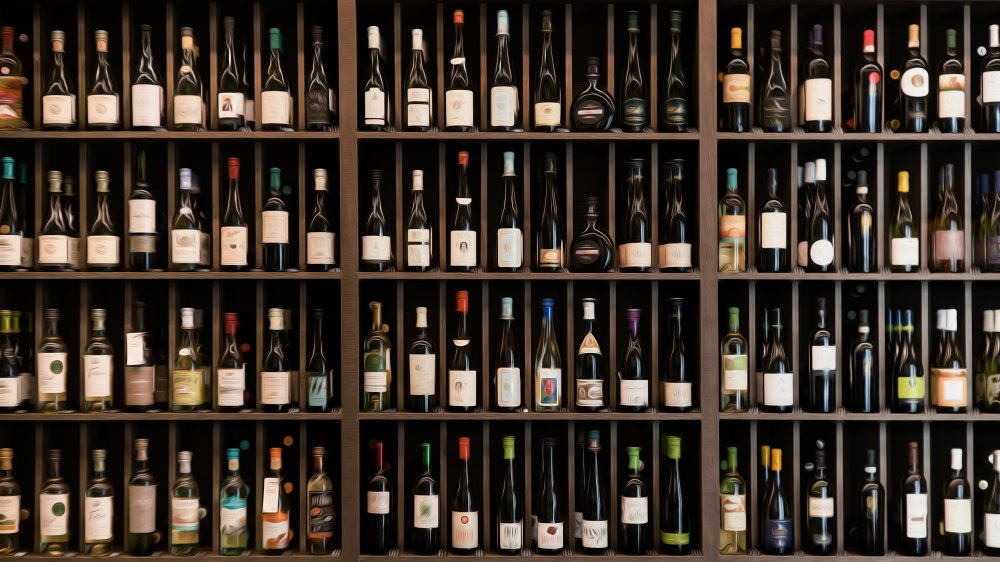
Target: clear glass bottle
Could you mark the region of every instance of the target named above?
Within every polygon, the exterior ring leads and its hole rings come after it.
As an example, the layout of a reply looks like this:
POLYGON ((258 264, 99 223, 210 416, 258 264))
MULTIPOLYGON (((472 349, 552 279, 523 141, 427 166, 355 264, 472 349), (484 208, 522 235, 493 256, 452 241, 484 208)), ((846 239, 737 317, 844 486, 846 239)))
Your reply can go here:
POLYGON ((200 490, 191 473, 192 451, 179 451, 177 454, 178 472, 171 491, 170 518, 171 522, 170 529, 170 554, 176 556, 191 556, 197 553, 199 549, 200 501, 200 490))
POLYGON ((220 485, 219 540, 219 551, 221 555, 234 556, 241 555, 248 550, 250 531, 247 518, 247 504, 251 489, 244 481, 239 471, 240 467, 239 461, 240 449, 236 448, 231 448, 226 450, 227 462, 227 476, 220 485))
POLYGON ((106 471, 107 450, 102 449, 92 450, 93 471, 85 493, 83 512, 85 522, 83 548, 84 554, 91 556, 110 556, 114 542, 114 489, 106 471))

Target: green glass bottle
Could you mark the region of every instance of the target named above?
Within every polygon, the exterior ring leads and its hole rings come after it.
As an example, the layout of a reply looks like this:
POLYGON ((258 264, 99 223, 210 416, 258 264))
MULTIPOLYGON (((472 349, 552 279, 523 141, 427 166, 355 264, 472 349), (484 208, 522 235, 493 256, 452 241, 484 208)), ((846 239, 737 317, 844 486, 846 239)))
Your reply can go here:
POLYGON ((382 306, 380 302, 373 301, 369 305, 372 312, 372 328, 364 342, 363 362, 364 412, 377 412, 389 410, 392 406, 390 389, 392 385, 391 362, 391 340, 387 337, 388 327, 382 323, 382 306))

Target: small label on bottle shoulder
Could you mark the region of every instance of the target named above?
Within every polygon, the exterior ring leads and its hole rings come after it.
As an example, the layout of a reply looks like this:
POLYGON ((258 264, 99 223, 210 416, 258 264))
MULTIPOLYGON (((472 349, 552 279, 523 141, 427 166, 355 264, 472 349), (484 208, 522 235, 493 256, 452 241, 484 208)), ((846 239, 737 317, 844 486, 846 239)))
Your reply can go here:
POLYGON ((132 127, 152 127, 157 128, 162 126, 161 118, 163 111, 163 105, 164 95, 162 86, 151 84, 136 84, 131 86, 132 122, 132 127))
POLYGON ((477 232, 468 230, 453 230, 449 232, 450 238, 450 253, 449 257, 451 266, 460 267, 475 267, 477 264, 477 232))
POLYGON ((289 126, 292 106, 292 100, 290 94, 286 91, 261 91, 261 122, 265 125, 274 125, 289 126))
POLYGON ((288 226, 289 214, 287 211, 262 211, 263 226, 262 229, 262 243, 283 244, 287 244, 289 240, 289 230, 288 226))
POLYGON ((411 396, 423 396, 436 394, 436 367, 436 354, 409 354, 409 387, 411 396))
POLYGON ((287 371, 279 372, 261 372, 261 402, 266 405, 284 405, 290 403, 290 397, 291 373, 287 371))
POLYGON ((174 122, 178 125, 202 125, 203 121, 202 113, 203 105, 201 97, 197 95, 174 95, 174 122))
POLYGON ((111 393, 112 367, 112 355, 88 355, 83 356, 84 386, 84 394, 86 398, 91 400, 110 397, 111 393))
POLYGON ((905 533, 907 538, 915 538, 922 539, 927 537, 928 495, 924 494, 907 493, 905 500, 906 517, 905 520, 905 533))
POLYGON ((472 90, 447 90, 445 96, 446 103, 445 106, 446 126, 451 127, 473 127, 474 96, 472 90))
POLYGON ((238 92, 219 92, 217 96, 217 110, 219 119, 242 119, 245 111, 245 95, 238 92))
POLYGON ((87 119, 88 125, 120 125, 118 106, 118 95, 87 95, 87 119))
POLYGON ((522 267, 523 253, 523 237, 521 229, 515 228, 499 228, 497 231, 498 249, 498 267, 506 269, 515 269, 522 267))
POLYGON ((312 265, 335 265, 335 241, 336 235, 332 232, 307 232, 307 264, 312 265))
POLYGON ((511 408, 515 408, 521 406, 521 373, 519 368, 502 367, 497 369, 498 386, 497 403, 498 407, 511 408))
POLYGON ((692 245, 689 243, 668 243, 659 245, 659 266, 661 269, 676 268, 692 268, 692 245))
POLYGON ((794 397, 793 384, 794 377, 792 373, 764 373, 764 405, 782 407, 792 406, 794 397))
POLYGON ((48 353, 40 352, 36 354, 36 360, 38 372, 38 390, 40 394, 61 394, 66 392, 66 383, 67 353, 48 353))
POLYGON ((0 265, 7 266, 12 266, 16 267, 22 265, 22 247, 23 237, 19 234, 14 235, 10 234, 4 234, 0 236, 0 265))
POLYGON ((85 520, 84 541, 89 542, 111 540, 113 537, 112 527, 113 515, 113 497, 86 497, 84 501, 84 514, 85 520))
POLYGON ((751 103, 750 74, 725 74, 723 78, 723 103, 751 103))
POLYGON ((120 263, 119 254, 119 236, 93 235, 87 237, 87 263, 97 265, 116 265, 120 263))
POLYGON ((619 245, 619 258, 621 267, 638 267, 647 268, 651 267, 651 251, 652 247, 650 243, 625 243, 619 245))
POLYGON ((621 496, 621 522, 625 524, 648 524, 648 497, 637 497, 621 496))
POLYGON ((494 127, 514 127, 517 102, 517 89, 511 86, 493 86, 490 92, 490 124, 494 127))
POLYGON ((242 407, 244 403, 245 377, 245 366, 242 368, 221 368, 217 370, 218 384, 218 405, 225 407, 242 407))
POLYGON ((428 495, 414 494, 414 527, 418 529, 437 529, 439 526, 439 495, 428 495))
POLYGON ((76 95, 44 95, 42 102, 42 107, 43 113, 42 117, 43 125, 76 125, 76 95))

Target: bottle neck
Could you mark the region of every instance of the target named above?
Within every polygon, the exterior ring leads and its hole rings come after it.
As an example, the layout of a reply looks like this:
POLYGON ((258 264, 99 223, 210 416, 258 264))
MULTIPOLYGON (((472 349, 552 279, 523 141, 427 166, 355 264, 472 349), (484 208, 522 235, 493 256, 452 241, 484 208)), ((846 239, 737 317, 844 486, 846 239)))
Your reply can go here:
POLYGON ((314 461, 314 472, 317 474, 324 473, 323 459, 322 455, 316 455, 313 457, 314 461))
POLYGON ((48 476, 50 479, 61 478, 61 463, 60 459, 49 459, 48 468, 48 476))
POLYGON ((59 337, 58 330, 58 319, 45 319, 45 333, 47 337, 59 337))

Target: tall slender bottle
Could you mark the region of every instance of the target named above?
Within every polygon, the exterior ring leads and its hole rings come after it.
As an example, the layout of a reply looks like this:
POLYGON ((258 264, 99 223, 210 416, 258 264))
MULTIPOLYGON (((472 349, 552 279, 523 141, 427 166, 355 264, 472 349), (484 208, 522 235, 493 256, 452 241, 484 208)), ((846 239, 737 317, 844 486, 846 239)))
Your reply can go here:
POLYGON ((218 84, 217 113, 218 126, 220 130, 234 131, 246 128, 246 116, 245 112, 246 96, 241 79, 241 74, 237 57, 234 34, 235 20, 231 17, 223 17, 224 40, 223 54, 219 64, 221 68, 218 84))
POLYGON ((777 169, 770 167, 767 171, 767 195, 760 207, 758 215, 758 233, 757 266, 759 271, 776 273, 787 271, 789 266, 788 217, 785 206, 778 193, 777 169))
POLYGON ((136 180, 127 202, 128 220, 128 251, 132 271, 140 271, 147 272, 159 266, 157 250, 159 236, 157 232, 157 203, 147 179, 146 151, 140 148, 136 163, 136 180))
POLYGON ((250 488, 241 477, 239 461, 240 449, 236 448, 226 449, 227 465, 227 475, 220 485, 219 498, 220 502, 219 519, 219 552, 224 555, 231 556, 237 556, 247 551, 250 533, 247 517, 247 502, 251 492, 250 488))
POLYGON ((507 271, 518 271, 523 265, 523 226, 519 209, 517 192, 518 184, 515 169, 515 153, 507 150, 503 155, 503 168, 504 198, 497 229, 497 248, 496 265, 497 269, 507 271))
POLYGON ((310 29, 313 49, 309 75, 308 75, 305 95, 306 128, 315 131, 325 131, 330 130, 337 120, 337 99, 336 94, 330 86, 324 66, 322 57, 323 45, 323 27, 313 25, 310 29))
POLYGON ((383 172, 378 169, 372 169, 369 173, 372 199, 371 212, 368 217, 361 238, 360 268, 365 271, 386 271, 392 266, 392 243, 390 227, 382 207, 382 192, 383 172))
POLYGON ((229 157, 227 161, 229 187, 225 211, 220 232, 220 260, 221 268, 226 271, 242 271, 248 268, 248 225, 243 215, 240 195, 239 182, 240 162, 239 158, 229 157))
POLYGON ((728 413, 746 412, 749 408, 749 392, 748 353, 749 347, 746 337, 740 332, 740 308, 731 306, 728 310, 728 333, 723 337, 721 345, 721 377, 720 386, 721 396, 720 411, 728 413))
POLYGON ((334 502, 334 491, 332 481, 324 470, 323 461, 325 453, 325 448, 321 446, 314 446, 311 451, 313 462, 313 471, 307 483, 308 505, 308 515, 306 539, 308 552, 312 554, 330 555, 334 548, 334 536, 336 513, 334 502))
POLYGON ((0 181, 2 192, 0 196, 0 247, 0 270, 7 271, 16 271, 22 264, 24 233, 22 215, 28 211, 24 206, 18 205, 18 198, 15 192, 14 158, 5 156, 2 160, 2 177, 0 181))
POLYGON ((788 413, 792 411, 794 400, 794 372, 786 355, 782 338, 781 308, 770 309, 771 332, 770 349, 771 349, 768 362, 764 368, 764 381, 762 410, 774 413, 788 413))
POLYGON ((855 87, 854 130, 858 132, 877 133, 882 131, 883 123, 882 112, 883 84, 883 70, 877 59, 875 44, 875 31, 867 28, 863 33, 863 39, 862 62, 855 75, 855 87))
POLYGON ((289 233, 289 205, 285 198, 292 192, 289 187, 281 185, 281 169, 273 166, 269 171, 269 189, 261 213, 262 217, 261 238, 264 270, 272 272, 279 272, 284 271, 295 262, 292 260, 289 233))
POLYGON ((502 297, 501 302, 501 311, 499 319, 501 324, 499 344, 498 343, 493 383, 497 410, 508 412, 514 412, 520 409, 522 402, 522 372, 520 367, 522 360, 518 352, 517 339, 514 326, 513 301, 512 297, 502 297))
POLYGON ((825 444, 822 440, 816 440, 815 465, 812 479, 807 488, 806 530, 805 539, 807 551, 815 555, 828 555, 835 552, 837 540, 835 500, 833 486, 826 473, 827 468, 825 444))
POLYGON ((237 313, 227 312, 223 314, 225 329, 225 340, 222 353, 217 365, 216 373, 217 385, 217 410, 225 412, 237 412, 245 406, 246 370, 246 362, 237 340, 237 331, 239 324, 239 318, 237 313))
POLYGON ((946 32, 946 43, 944 56, 939 65, 937 110, 938 114, 937 125, 940 132, 953 133, 959 133, 964 131, 966 118, 965 110, 966 98, 965 72, 963 62, 957 51, 957 33, 956 29, 948 28, 946 32))
POLYGON ((395 544, 393 525, 392 500, 392 487, 390 465, 384 461, 384 442, 373 440, 369 444, 373 451, 374 473, 367 483, 366 494, 366 514, 362 528, 362 544, 364 552, 371 555, 385 555, 395 544))
POLYGON ((458 183, 455 200, 456 204, 454 219, 449 234, 449 267, 455 271, 473 271, 478 264, 477 255, 477 230, 472 207, 472 198, 468 183, 468 175, 469 153, 461 150, 458 154, 458 183))
POLYGON ((455 38, 453 52, 450 62, 450 71, 445 94, 445 117, 446 129, 452 131, 471 131, 474 126, 474 94, 472 90, 464 49, 464 11, 459 9, 454 11, 453 16, 455 38))
POLYGON ((877 556, 885 554, 886 491, 879 478, 875 450, 867 449, 864 470, 865 476, 858 493, 857 500, 858 534, 857 548, 860 554, 872 556, 877 556))
POLYGON ((433 98, 425 62, 425 49, 423 37, 423 30, 414 28, 411 33, 411 58, 410 71, 405 83, 406 97, 406 118, 405 129, 412 131, 428 131, 433 125, 433 98))
POLYGON ((559 271, 563 266, 564 231, 561 218, 560 201, 556 184, 556 167, 555 154, 551 152, 546 152, 543 168, 541 172, 544 196, 541 208, 536 239, 537 254, 536 261, 536 266, 539 270, 548 271, 559 271))
POLYGON ((893 398, 891 406, 894 412, 905 413, 918 413, 924 411, 924 401, 926 393, 926 386, 921 357, 917 349, 914 336, 913 310, 907 309, 903 311, 896 311, 900 315, 898 324, 899 336, 898 355, 895 361, 894 379, 890 387, 891 394, 893 398))
POLYGON ((665 456, 664 489, 661 501, 660 524, 660 551, 672 555, 686 555, 691 551, 690 538, 691 534, 690 509, 684 500, 684 486, 682 482, 681 445, 681 436, 661 434, 660 445, 661 451, 665 456))
POLYGON ((747 489, 746 483, 738 471, 737 455, 738 451, 736 447, 727 447, 727 457, 721 466, 725 472, 720 483, 720 499, 721 503, 720 516, 720 537, 719 541, 720 553, 725 554, 736 554, 747 553, 747 507, 746 503, 747 489))
POLYGON ((47 308, 43 312, 45 333, 39 345, 36 353, 38 385, 38 395, 36 406, 38 411, 47 412, 58 412, 68 409, 67 381, 68 361, 68 348, 59 334, 58 324, 60 315, 58 309, 47 308))
POLYGON ((606 407, 605 396, 605 381, 606 367, 601 349, 595 334, 595 317, 596 299, 590 297, 582 299, 582 316, 584 323, 584 335, 576 354, 575 383, 576 397, 575 401, 576 409, 584 411, 597 411, 606 407))
POLYGON ((291 386, 292 382, 290 358, 286 357, 285 346, 282 341, 283 334, 286 329, 284 319, 284 310, 277 308, 269 308, 268 312, 270 344, 260 371, 260 385, 261 409, 266 412, 287 412, 291 407, 291 386))
POLYGON ((950 449, 951 471, 948 479, 943 487, 944 503, 943 531, 945 540, 943 552, 949 556, 970 556, 973 546, 973 523, 972 490, 963 473, 963 451, 960 447, 950 449))
POLYGON ((337 382, 334 377, 334 369, 331 362, 326 357, 323 327, 325 314, 324 309, 312 309, 310 314, 312 327, 309 357, 306 368, 307 378, 307 411, 314 412, 329 412, 337 402, 337 382))
POLYGON ((791 553, 794 547, 794 522, 791 503, 785 495, 781 477, 783 466, 781 449, 771 448, 770 453, 770 479, 763 501, 763 509, 761 515, 761 550, 765 553, 771 555, 781 555, 791 553))
POLYGON ((416 307, 416 334, 408 350, 408 402, 407 407, 409 411, 426 413, 433 412, 437 407, 437 392, 438 382, 436 366, 437 365, 435 349, 429 338, 427 307, 416 307))
POLYGON ((535 352, 534 375, 534 390, 535 401, 534 408, 536 412, 558 412, 563 404, 562 363, 554 323, 554 298, 543 298, 541 302, 542 313, 539 341, 535 352))
POLYGON ((908 448, 907 463, 908 467, 901 484, 899 502, 900 524, 898 544, 902 554, 910 556, 925 556, 928 552, 929 546, 928 533, 929 501, 926 481, 920 470, 919 446, 917 442, 910 442, 908 448))
POLYGON ((586 476, 585 499, 582 511, 583 515, 581 531, 583 552, 589 554, 603 554, 609 546, 609 508, 606 493, 607 484, 601 474, 602 470, 600 459, 600 432, 596 430, 588 430, 586 437, 586 476))
POLYGON ((541 36, 542 48, 538 76, 536 80, 533 103, 534 115, 534 129, 541 131, 553 132, 562 125, 562 93, 553 50, 552 33, 552 13, 548 10, 542 10, 541 36))
POLYGON ((470 437, 460 437, 458 441, 458 455, 459 459, 458 480, 458 485, 450 506, 451 520, 451 534, 450 549, 453 554, 472 554, 479 546, 479 506, 473 486, 469 463, 471 458, 470 437))
POLYGON ((427 271, 432 267, 433 257, 433 226, 428 217, 424 202, 424 170, 412 170, 412 205, 407 220, 407 269, 414 271, 427 271))
POLYGON ((519 109, 518 90, 510 55, 509 16, 506 10, 497 10, 497 30, 496 34, 497 42, 496 61, 490 82, 490 128, 499 131, 511 131, 518 126, 519 109))
POLYGON ((90 313, 91 327, 91 334, 84 353, 82 369, 83 373, 84 399, 83 410, 90 412, 110 411, 113 407, 114 367, 114 353, 112 344, 107 335, 106 329, 107 311, 103 309, 91 309, 90 313))
POLYGON ((330 271, 336 265, 336 233, 334 229, 334 224, 331 220, 326 201, 328 190, 327 186, 328 174, 326 169, 317 168, 313 170, 315 193, 315 197, 313 206, 307 226, 306 246, 307 269, 311 271, 330 271))
POLYGON ((681 31, 683 13, 679 10, 670 10, 669 15, 670 47, 669 65, 664 75, 663 84, 664 99, 662 109, 662 122, 664 129, 669 132, 681 132, 688 126, 690 119, 686 81, 683 68, 684 64, 681 54, 681 31))
POLYGON ((808 363, 809 374, 806 408, 810 412, 831 413, 835 406, 835 391, 837 383, 836 361, 837 357, 837 348, 832 331, 827 323, 826 297, 819 297, 816 301, 816 327, 810 337, 808 363))
POLYGON ((667 359, 666 368, 660 377, 661 389, 661 405, 664 411, 675 412, 683 412, 691 410, 693 406, 693 387, 695 375, 691 370, 687 369, 686 353, 684 347, 684 340, 682 332, 683 321, 682 317, 683 311, 684 299, 679 297, 668 299, 669 331, 669 343, 667 349, 667 359))
POLYGON ((80 240, 80 235, 79 210, 77 202, 77 194, 75 190, 75 183, 72 176, 66 175, 64 179, 64 188, 62 198, 62 205, 63 219, 65 224, 67 236, 68 248, 67 252, 69 261, 68 268, 75 271, 80 269, 80 256, 79 252, 80 240))
POLYGON ((180 197, 170 231, 170 253, 171 271, 194 271, 198 268, 201 251, 201 227, 195 204, 196 197, 193 192, 192 172, 190 168, 180 168, 179 173, 179 185, 180 197))
POLYGON ((264 477, 261 510, 262 527, 261 548, 263 553, 269 555, 283 555, 290 549, 292 536, 291 513, 291 504, 286 492, 286 486, 281 454, 282 448, 270 448, 269 453, 270 460, 264 477))
POLYGON ((76 89, 72 79, 73 71, 68 71, 64 60, 65 54, 65 32, 61 30, 52 30, 50 34, 52 61, 41 102, 42 106, 42 128, 66 131, 77 127, 77 112, 76 89))
POLYGON ((540 492, 534 511, 537 518, 536 529, 534 533, 537 552, 544 555, 555 555, 561 552, 565 545, 564 536, 565 508, 563 504, 563 498, 555 465, 555 459, 556 439, 547 437, 542 439, 542 463, 540 492))
POLYGON ((825 159, 817 159, 815 163, 816 169, 816 182, 810 217, 809 232, 809 257, 807 270, 811 272, 831 272, 834 266, 835 251, 834 240, 835 232, 833 214, 828 203, 827 182, 827 163, 825 159))
POLYGON ((955 176, 954 165, 949 163, 942 166, 939 176, 939 204, 931 226, 933 236, 931 248, 931 270, 935 272, 956 273, 965 270, 965 240, 964 223, 961 211, 954 192, 955 176))
MULTIPOLYGON (((13 328, 13 311, 7 310, 0 310, 0 337, 2 341, 0 348, 2 355, 0 362, 0 412, 7 413, 15 413, 21 404, 22 398, 21 386, 27 383, 21 380, 17 344, 17 335, 13 328)), ((4 522, 2 500, 0 500, 0 531, 4 530, 3 520, 4 522)), ((0 552, 3 550, 3 536, 0 536, 0 552)), ((9 533, 0 532, 0 535, 9 533)))
POLYGON ((87 269, 93 271, 113 271, 119 269, 121 264, 120 253, 120 239, 109 204, 110 192, 109 186, 110 176, 107 171, 100 170, 95 172, 96 194, 95 216, 90 226, 86 241, 87 245, 86 251, 87 269))
POLYGON ((281 58, 283 50, 283 38, 279 29, 272 27, 268 32, 270 53, 268 59, 268 65, 262 86, 261 97, 261 113, 260 120, 263 130, 278 131, 291 129, 293 123, 291 115, 294 107, 289 85, 282 67, 281 58))
POLYGON ((897 189, 898 193, 898 200, 896 212, 890 227, 890 262, 892 271, 898 273, 904 272, 908 273, 918 271, 920 260, 920 240, 919 228, 913 217, 909 202, 909 172, 901 171, 898 175, 897 189))
POLYGON ((918 24, 911 24, 908 28, 908 53, 903 65, 903 73, 900 79, 899 110, 902 130, 906 132, 923 133, 928 131, 930 122, 928 102, 930 82, 927 62, 920 53, 920 30, 918 24))
POLYGON ((386 411, 392 408, 391 392, 392 382, 391 342, 388 336, 389 326, 382 323, 382 303, 373 301, 368 304, 372 314, 372 328, 364 340, 363 353, 363 392, 364 404, 363 408, 365 412, 373 412, 386 411))
POLYGON ((848 230, 848 267, 851 272, 860 273, 874 273, 876 268, 876 241, 878 237, 875 224, 875 212, 867 197, 869 189, 866 170, 859 170, 857 177, 857 185, 856 189, 857 199, 851 211, 848 230))
POLYGON ((627 26, 628 40, 627 57, 619 93, 621 122, 621 128, 627 132, 641 132, 649 125, 649 117, 647 105, 647 86, 642 74, 640 49, 639 44, 639 12, 630 10, 627 14, 627 26))
POLYGON ((498 528, 496 531, 498 552, 509 555, 519 555, 523 547, 524 508, 522 496, 515 469, 515 436, 505 436, 502 441, 503 447, 503 477, 497 515, 498 528))
POLYGON ((440 488, 434 477, 430 443, 419 443, 420 471, 412 488, 413 502, 413 521, 412 538, 414 551, 421 555, 433 555, 438 553, 440 543, 439 498, 440 488))
POLYGON ((194 411, 203 407, 206 399, 204 390, 205 376, 198 353, 197 330, 194 319, 195 311, 191 308, 181 308, 181 318, 180 335, 178 340, 173 370, 171 374, 171 409, 175 411, 194 411))
POLYGON ((627 208, 623 234, 619 241, 618 250, 619 266, 622 271, 635 272, 642 272, 650 270, 652 266, 652 226, 645 202, 644 176, 645 160, 641 159, 632 159, 626 162, 626 185, 627 191, 626 200, 627 208))
POLYGON ((642 474, 644 467, 641 457, 641 449, 637 447, 627 447, 627 471, 620 489, 621 498, 619 516, 619 548, 622 553, 628 555, 641 555, 647 552, 649 541, 649 501, 647 484, 642 474))
POLYGON ((618 410, 628 412, 641 412, 649 408, 650 376, 639 339, 638 333, 641 310, 637 309, 627 309, 626 314, 629 334, 618 375, 618 410))
MULTIPOLYGON (((988 54, 983 60, 981 68, 981 100, 983 109, 981 126, 983 132, 1000 133, 1000 25, 992 24, 989 27, 989 47, 988 54)), ((997 542, 1000 544, 1000 537, 997 542)))
POLYGON ((869 313, 867 309, 863 309, 858 312, 857 334, 852 350, 847 385, 847 406, 850 411, 858 413, 876 413, 879 408, 879 400, 877 355, 870 337, 869 313))
POLYGON ((468 291, 460 290, 455 293, 455 330, 452 342, 452 356, 448 369, 448 410, 458 412, 471 412, 477 407, 478 401, 477 380, 478 382, 477 365, 474 357, 468 325, 469 303, 469 296, 468 291))
POLYGON ((770 37, 769 65, 765 80, 761 84, 759 104, 759 122, 762 129, 767 132, 787 132, 791 130, 790 90, 782 68, 782 57, 781 30, 772 30, 770 37))
POLYGON ((92 464, 92 473, 85 492, 83 509, 84 523, 83 551, 86 555, 98 557, 109 556, 114 545, 114 489, 106 470, 107 451, 103 449, 96 449, 91 452, 92 464))
POLYGON ((965 362, 957 337, 958 331, 958 309, 948 309, 943 311, 938 311, 938 330, 941 337, 941 345, 930 370, 931 378, 931 403, 938 412, 953 413, 963 413, 968 410, 969 400, 968 383, 965 362), (944 313, 944 323, 940 315, 944 313))
POLYGON ((41 271, 64 271, 69 269, 70 265, 69 247, 70 243, 69 238, 70 232, 63 209, 63 176, 61 172, 53 170, 47 174, 48 183, 49 205, 48 213, 38 238, 38 247, 37 268, 41 271))
POLYGON ((170 516, 170 554, 176 556, 192 556, 199 550, 200 502, 200 493, 199 488, 192 475, 192 451, 181 451, 177 453, 178 472, 171 491, 170 516))
POLYGON ((751 73, 743 46, 743 30, 738 27, 733 27, 730 32, 730 59, 727 64, 723 76, 722 93, 721 130, 735 132, 748 132, 751 127, 751 112, 752 98, 751 73))
POLYGON ((688 231, 688 218, 684 209, 683 194, 683 183, 685 161, 681 159, 670 159, 665 164, 662 171, 665 195, 666 207, 660 233, 659 258, 658 264, 661 272, 688 272, 692 270, 692 237, 688 231))
POLYGON ((164 78, 157 68, 154 60, 151 35, 153 26, 143 23, 139 27, 141 38, 141 53, 134 72, 135 77, 131 86, 131 125, 133 129, 148 130, 159 130, 163 129, 164 103, 164 78))
POLYGON ((811 132, 829 132, 832 128, 833 89, 832 70, 830 62, 823 53, 823 26, 816 23, 813 27, 811 45, 805 66, 804 97, 805 106, 804 111, 804 129, 811 132))
POLYGON ((119 106, 120 95, 110 65, 108 50, 108 32, 104 30, 95 30, 96 60, 93 77, 87 96, 87 128, 94 130, 118 130, 121 125, 119 106))
POLYGON ((62 556, 68 552, 71 535, 70 530, 71 512, 71 490, 61 471, 61 461, 62 455, 60 449, 49 449, 46 454, 48 466, 46 477, 39 492, 38 502, 39 522, 39 553, 55 556, 62 556))
POLYGON ((382 56, 380 29, 376 26, 368 26, 367 31, 367 42, 369 57, 369 62, 362 86, 362 93, 364 101, 363 110, 363 124, 366 130, 381 131, 388 131, 392 124, 390 91, 388 79, 384 76, 382 56))
POLYGON ((203 86, 197 66, 193 28, 183 26, 180 30, 181 40, 181 59, 175 81, 173 105, 174 129, 182 131, 204 131, 203 100, 203 86))
POLYGON ((11 556, 17 554, 20 549, 21 498, 22 490, 15 477, 13 466, 14 450, 10 448, 1 448, 0 453, 0 556, 11 556))
POLYGON ((746 204, 738 192, 737 181, 737 170, 733 168, 728 168, 727 173, 726 193, 720 201, 718 210, 719 222, 719 271, 725 273, 741 273, 746 271, 746 204))

